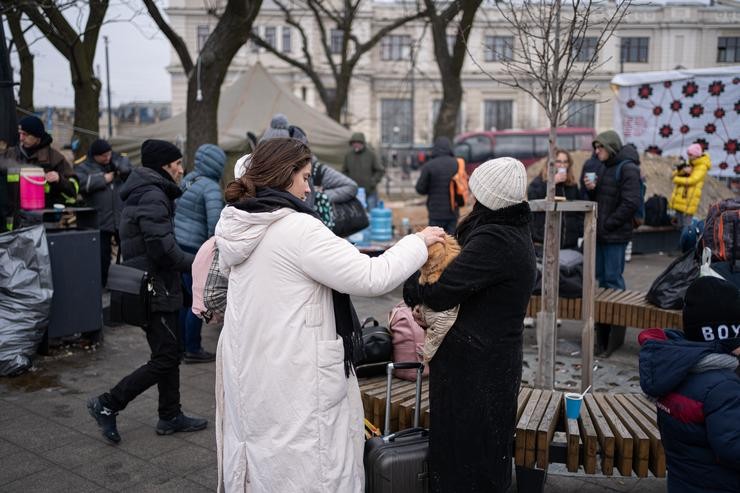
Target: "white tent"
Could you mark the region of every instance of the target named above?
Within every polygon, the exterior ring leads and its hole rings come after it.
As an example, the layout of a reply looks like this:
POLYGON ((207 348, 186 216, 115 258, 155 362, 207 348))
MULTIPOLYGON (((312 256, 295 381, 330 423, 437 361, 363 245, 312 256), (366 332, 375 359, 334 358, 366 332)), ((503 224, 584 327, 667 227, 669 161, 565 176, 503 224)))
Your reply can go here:
MULTIPOLYGON (((265 130, 274 114, 279 113, 285 114, 291 124, 301 127, 307 134, 312 151, 324 162, 337 166, 342 162, 342 157, 347 150, 350 131, 320 111, 309 106, 281 85, 261 64, 257 63, 230 85, 223 87, 219 103, 218 123, 219 127, 219 145, 226 151, 241 151, 246 145, 246 134, 249 130, 258 136, 265 130)), ((162 122, 132 131, 128 134, 114 137, 110 142, 116 152, 127 152, 131 158, 138 160, 141 144, 144 140, 153 138, 171 141, 184 140, 186 133, 186 114, 182 113, 162 122)))
POLYGON ((740 147, 740 66, 724 66, 705 69, 620 74, 614 77, 611 82, 616 92, 614 118, 615 129, 620 133, 624 141, 635 144, 640 152, 646 152, 666 156, 685 156, 687 147, 694 142, 701 143, 709 153, 712 163, 710 174, 726 177, 740 178, 740 147))

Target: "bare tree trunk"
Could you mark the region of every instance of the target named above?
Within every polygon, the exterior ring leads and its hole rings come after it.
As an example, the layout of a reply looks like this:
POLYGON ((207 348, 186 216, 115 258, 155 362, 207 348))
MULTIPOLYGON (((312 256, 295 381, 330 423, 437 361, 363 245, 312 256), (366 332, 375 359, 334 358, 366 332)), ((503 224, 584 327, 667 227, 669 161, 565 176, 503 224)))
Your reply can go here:
MULTIPOLYGON (((552 61, 552 73, 549 83, 551 87, 549 115, 550 119, 548 160, 547 165, 547 201, 550 206, 546 213, 543 256, 542 283, 542 310, 538 315, 538 336, 539 370, 536 379, 537 386, 548 389, 554 389, 554 373, 557 337, 557 319, 559 284, 559 265, 561 213, 554 210, 556 189, 554 160, 557 137, 557 128, 560 121, 561 103, 561 96, 558 90, 561 78, 560 67, 560 57, 554 57, 552 61)), ((553 53, 560 53, 560 10, 561 0, 556 0, 554 7, 556 16, 553 53)))
POLYGON ((92 71, 82 70, 83 77, 75 77, 75 68, 72 67, 73 76, 72 81, 75 94, 75 105, 74 126, 81 130, 74 132, 79 139, 80 143, 75 154, 75 159, 85 155, 91 143, 98 138, 99 128, 99 104, 101 87, 101 83, 96 77, 92 76, 92 71))
POLYGON ((434 138, 445 136, 452 139, 457 132, 457 125, 463 93, 461 78, 461 72, 466 56, 467 43, 476 12, 483 0, 464 0, 452 3, 444 11, 437 13, 435 3, 431 0, 425 0, 429 19, 432 29, 435 56, 441 76, 441 80, 443 88, 443 97, 437 118, 434 124, 434 138), (447 41, 448 27, 461 10, 462 17, 456 31, 456 40, 450 54, 447 41))
POLYGON ((184 41, 164 19, 153 0, 143 0, 153 20, 168 39, 178 55, 188 80, 186 111, 186 137, 185 164, 188 169, 192 169, 195 152, 200 145, 207 143, 218 144, 218 110, 222 84, 225 79, 230 64, 239 49, 246 43, 254 21, 261 7, 262 0, 228 0, 223 13, 218 16, 218 22, 214 30, 208 38, 194 64, 184 41), (200 88, 201 98, 197 97, 200 88), (198 68, 200 62, 200 77, 198 68))
POLYGON ((5 12, 11 34, 13 43, 15 44, 20 66, 20 84, 18 102, 18 107, 30 112, 34 111, 33 91, 34 89, 34 69, 33 56, 28 47, 21 24, 21 12, 17 10, 9 10, 5 12))

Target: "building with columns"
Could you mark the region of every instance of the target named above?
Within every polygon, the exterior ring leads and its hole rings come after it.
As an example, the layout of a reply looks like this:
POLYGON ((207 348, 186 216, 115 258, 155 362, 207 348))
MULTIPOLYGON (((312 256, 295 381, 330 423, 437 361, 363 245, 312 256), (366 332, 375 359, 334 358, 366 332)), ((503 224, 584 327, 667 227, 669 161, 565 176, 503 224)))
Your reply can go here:
MULTIPOLYGON (((740 64, 740 2, 733 0, 688 1, 680 3, 635 4, 601 53, 604 63, 584 84, 594 88, 593 95, 571 103, 569 125, 595 128, 599 131, 612 128, 614 94, 608 84, 616 73, 670 70, 679 67, 690 69, 740 64)), ((434 120, 442 95, 439 71, 434 58, 431 30, 421 19, 397 28, 361 59, 355 70, 342 122, 354 131, 363 131, 372 143, 386 148, 430 144, 434 120)), ((469 57, 463 68, 463 97, 459 130, 466 131, 540 128, 548 125, 544 113, 531 96, 492 81, 469 57)), ((491 0, 484 0, 467 44, 470 54, 486 72, 501 73, 500 57, 509 56, 513 40, 503 18, 491 0)), ((248 41, 234 58, 225 85, 259 61, 298 97, 315 107, 323 109, 323 105, 312 83, 304 73, 248 41)), ((216 23, 216 19, 208 15, 202 0, 171 0, 167 10, 172 26, 185 40, 192 53, 197 53, 216 23)), ((254 27, 266 41, 285 53, 298 57, 302 50, 301 37, 295 27, 288 26, 283 14, 271 0, 265 0, 254 27)), ((382 26, 415 8, 415 1, 365 0, 354 23, 354 32, 363 42, 382 26)), ((314 62, 326 76, 325 81, 332 82, 320 43, 320 33, 309 12, 291 11, 305 29, 314 62)), ((172 51, 169 69, 172 83, 172 111, 175 115, 185 109, 186 81, 176 54, 172 51)), ((587 36, 584 41, 587 52, 590 41, 587 36)))

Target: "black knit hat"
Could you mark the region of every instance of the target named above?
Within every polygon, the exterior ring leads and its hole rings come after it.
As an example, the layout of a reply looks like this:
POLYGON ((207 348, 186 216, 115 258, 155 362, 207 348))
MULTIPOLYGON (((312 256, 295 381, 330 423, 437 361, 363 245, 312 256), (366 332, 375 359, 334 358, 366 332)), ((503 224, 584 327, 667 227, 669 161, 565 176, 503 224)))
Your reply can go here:
POLYGON ((732 348, 740 346, 740 291, 734 284, 719 278, 711 276, 699 278, 690 285, 684 298, 683 319, 684 332, 688 340, 697 341, 719 341, 726 340, 732 348))
POLYGON ((32 116, 27 116, 21 119, 18 124, 19 124, 20 129, 29 134, 39 138, 42 138, 46 133, 42 120, 35 116, 31 115, 32 116))
POLYGON ((92 156, 96 156, 104 154, 107 152, 112 150, 111 145, 107 141, 102 139, 98 139, 93 142, 90 146, 90 153, 92 156))
POLYGON ((166 141, 154 139, 150 139, 143 142, 141 149, 141 157, 142 165, 146 167, 155 169, 169 164, 182 158, 182 153, 176 146, 166 141))

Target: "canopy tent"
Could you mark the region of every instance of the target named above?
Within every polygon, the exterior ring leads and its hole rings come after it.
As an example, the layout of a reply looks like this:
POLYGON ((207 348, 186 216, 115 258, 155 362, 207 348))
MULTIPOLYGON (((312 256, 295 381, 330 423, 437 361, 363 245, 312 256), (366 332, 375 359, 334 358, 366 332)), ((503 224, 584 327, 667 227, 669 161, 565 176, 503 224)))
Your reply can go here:
POLYGON ((700 143, 709 153, 712 163, 710 174, 725 177, 740 178, 739 146, 740 126, 740 65, 702 69, 618 74, 610 81, 616 93, 614 117, 614 125, 624 141, 635 144, 639 151, 664 156, 685 156, 687 147, 694 142, 700 143))
MULTIPOLYGON (((261 64, 257 63, 231 84, 222 88, 218 112, 219 140, 218 145, 227 151, 241 151, 247 143, 246 134, 249 130, 259 136, 265 130, 274 114, 279 113, 285 114, 291 124, 301 127, 307 134, 311 150, 324 162, 337 166, 341 163, 348 147, 350 131, 318 110, 309 106, 280 84, 261 64)), ((186 114, 182 113, 160 123, 151 125, 111 139, 112 147, 118 152, 125 152, 134 160, 138 160, 141 143, 147 139, 154 138, 171 141, 184 140, 186 132, 186 114)))

